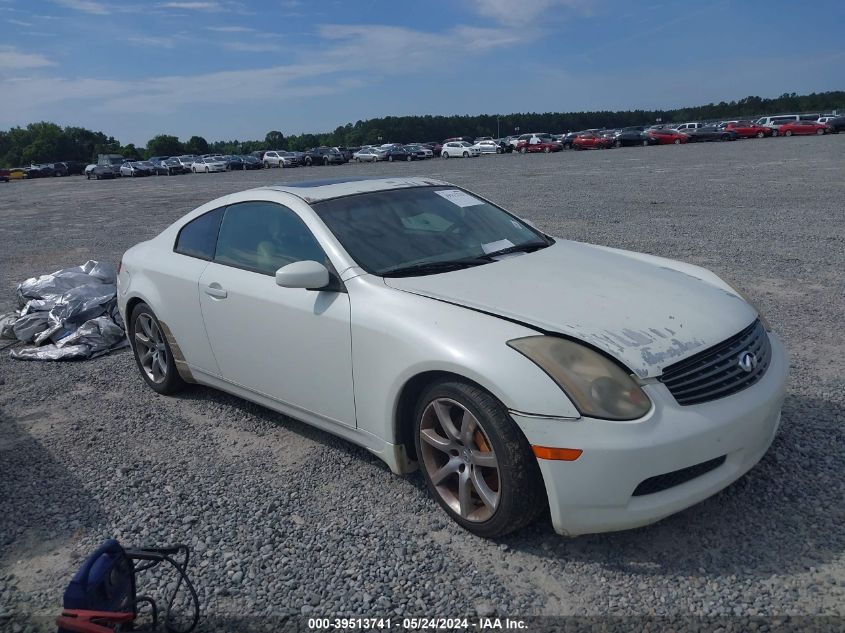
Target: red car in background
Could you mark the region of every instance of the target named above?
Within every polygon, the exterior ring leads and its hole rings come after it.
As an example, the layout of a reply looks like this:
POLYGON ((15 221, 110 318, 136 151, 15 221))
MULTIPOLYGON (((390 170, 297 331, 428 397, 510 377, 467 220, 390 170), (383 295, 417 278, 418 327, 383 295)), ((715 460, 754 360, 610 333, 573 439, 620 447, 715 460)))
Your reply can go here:
POLYGON ((826 134, 829 130, 827 125, 816 121, 802 120, 794 121, 778 126, 777 131, 778 135, 784 136, 801 135, 821 135, 826 134))
POLYGON ((522 140, 517 143, 515 150, 521 153, 547 153, 561 151, 563 147, 561 143, 541 141, 536 143, 530 143, 526 140, 522 140))
POLYGON ((738 121, 726 123, 721 128, 735 132, 739 138, 748 138, 757 137, 755 138, 771 137, 774 131, 773 128, 758 125, 749 121, 738 121))
POLYGON ((572 148, 581 150, 586 149, 608 149, 612 147, 614 143, 614 139, 604 136, 591 133, 585 133, 579 134, 572 140, 572 148))
POLYGON ((660 129, 651 129, 646 132, 646 134, 660 145, 671 144, 684 144, 688 142, 689 138, 687 135, 673 129, 667 128, 660 129))

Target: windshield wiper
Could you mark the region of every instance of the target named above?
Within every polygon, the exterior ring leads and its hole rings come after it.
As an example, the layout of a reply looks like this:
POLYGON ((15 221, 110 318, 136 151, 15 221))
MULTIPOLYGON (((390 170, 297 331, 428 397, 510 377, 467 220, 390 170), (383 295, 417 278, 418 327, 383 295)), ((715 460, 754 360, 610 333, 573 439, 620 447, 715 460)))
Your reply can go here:
POLYGON ((523 252, 529 253, 548 246, 550 245, 545 242, 531 242, 526 244, 516 245, 487 253, 482 257, 491 258, 512 253, 523 252))
POLYGON ((486 257, 473 257, 464 259, 427 262, 401 266, 387 269, 377 274, 383 277, 397 277, 414 276, 453 271, 480 265, 486 264, 490 262, 486 257))

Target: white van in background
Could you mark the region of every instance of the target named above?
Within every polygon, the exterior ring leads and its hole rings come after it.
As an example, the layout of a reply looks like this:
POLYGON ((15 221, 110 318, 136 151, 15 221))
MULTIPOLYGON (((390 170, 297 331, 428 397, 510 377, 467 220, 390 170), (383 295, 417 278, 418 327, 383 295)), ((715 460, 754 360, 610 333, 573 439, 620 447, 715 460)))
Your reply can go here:
POLYGON ((762 117, 755 122, 758 125, 769 127, 776 127, 785 123, 802 120, 816 121, 820 116, 817 114, 790 114, 788 115, 779 115, 767 117, 762 117))

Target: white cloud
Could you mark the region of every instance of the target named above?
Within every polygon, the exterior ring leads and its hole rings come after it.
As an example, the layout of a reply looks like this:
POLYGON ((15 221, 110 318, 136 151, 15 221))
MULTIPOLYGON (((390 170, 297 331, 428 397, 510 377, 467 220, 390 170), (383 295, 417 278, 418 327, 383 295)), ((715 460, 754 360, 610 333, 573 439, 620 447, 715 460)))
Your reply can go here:
POLYGON ((29 27, 33 26, 33 23, 15 19, 6 19, 6 22, 19 26, 29 27))
POLYGON ((278 44, 268 43, 235 41, 233 42, 224 42, 220 45, 225 49, 238 52, 275 52, 281 50, 281 48, 278 44))
POLYGON ((16 48, 10 47, 2 47, 0 50, 0 69, 30 69, 56 65, 55 63, 44 56, 40 54, 19 52, 16 48))
POLYGON ((485 16, 507 25, 520 25, 527 24, 536 19, 551 9, 556 8, 565 8, 583 10, 589 10, 594 3, 595 0, 471 0, 478 11, 485 16))
POLYGON ((53 0, 58 4, 67 8, 87 13, 101 15, 105 15, 111 12, 109 8, 103 3, 92 0, 53 0))

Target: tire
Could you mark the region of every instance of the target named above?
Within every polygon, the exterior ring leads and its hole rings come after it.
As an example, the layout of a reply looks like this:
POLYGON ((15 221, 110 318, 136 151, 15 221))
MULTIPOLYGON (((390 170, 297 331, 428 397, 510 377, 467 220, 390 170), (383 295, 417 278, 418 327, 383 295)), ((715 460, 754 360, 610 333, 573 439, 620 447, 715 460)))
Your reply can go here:
POLYGON ((389 155, 388 158, 388 162, 393 162, 394 160, 394 159, 393 155, 389 155))
POLYGON ((499 147, 497 147, 496 152, 498 154, 502 154, 504 152, 503 148, 499 147))
POLYGON ((825 130, 823 129, 818 129, 816 132, 817 135, 823 135, 825 132, 825 130))
POLYGON ((722 135, 719 139, 723 142, 732 140, 730 136, 731 135, 722 135))
POLYGON ((676 145, 680 145, 681 144, 681 140, 680 139, 676 139, 672 142, 676 145))
POLYGON ((525 149, 527 148, 523 147, 519 149, 519 153, 524 154, 525 154, 527 150, 525 149))
POLYGON ((458 380, 445 380, 431 384, 419 399, 414 418, 414 438, 418 459, 429 491, 449 516, 466 530, 485 538, 500 537, 530 524, 547 506, 539 467, 528 442, 502 405, 488 393, 477 386, 458 380), (422 439, 424 435, 440 442, 440 447, 422 439), (466 424, 473 429, 466 436, 460 432, 466 424), (467 493, 462 504, 460 488, 467 493), (440 420, 448 420, 449 431, 440 420), (437 484, 433 481, 438 474, 442 474, 437 484), (451 468, 444 476, 443 466, 451 468), (483 456, 484 465, 480 464, 479 454, 483 456), (482 494, 488 499, 488 504, 482 501, 482 494))
POLYGON ((159 394, 168 395, 176 393, 185 388, 186 384, 178 374, 170 346, 163 333, 163 329, 155 315, 147 304, 139 303, 134 308, 130 317, 129 338, 138 369, 147 385, 159 394), (145 353, 152 349, 147 343, 154 345, 155 349, 148 358, 145 353))
POLYGON ((548 153, 550 152, 550 148, 549 147, 545 147, 543 151, 545 152, 543 153, 548 153))
POLYGON ((465 151, 464 151, 462 155, 465 158, 469 157, 469 153, 465 151))
POLYGON ((793 134, 791 130, 787 130, 784 134, 784 136, 789 137, 793 134))
POLYGON ((764 138, 765 135, 763 131, 758 131, 756 134, 757 139, 764 138))
POLYGON ((406 158, 406 161, 409 162, 413 160, 413 157, 410 155, 409 154, 406 158))
POLYGON ((86 174, 86 179, 89 180, 90 180, 90 173, 86 173, 85 176, 86 174))
POLYGON ((330 161, 328 157, 325 157, 323 163, 324 166, 328 166, 330 165, 330 161))
POLYGON ((448 152, 446 151, 441 151, 441 155, 444 159, 448 159, 450 156, 448 152))
POLYGON ((649 144, 648 140, 643 140, 642 142, 642 146, 647 147, 649 144))
POLYGON ((95 175, 95 179, 98 180, 100 179, 100 176, 99 175, 95 175))

